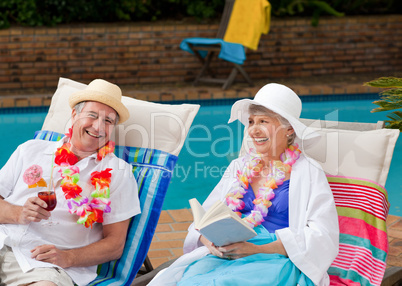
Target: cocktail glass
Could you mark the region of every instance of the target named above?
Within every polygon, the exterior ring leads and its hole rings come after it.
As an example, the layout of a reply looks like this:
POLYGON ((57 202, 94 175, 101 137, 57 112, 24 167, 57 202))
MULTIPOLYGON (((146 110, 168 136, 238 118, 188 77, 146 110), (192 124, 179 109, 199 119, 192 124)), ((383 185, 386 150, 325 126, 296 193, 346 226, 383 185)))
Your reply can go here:
MULTIPOLYGON (((47 190, 43 190, 39 192, 38 193, 38 197, 42 200, 46 202, 47 206, 45 209, 48 211, 53 211, 55 208, 57 204, 57 200, 55 191, 52 178, 51 180, 50 178, 48 185, 47 190)), ((58 224, 57 222, 53 222, 52 217, 51 215, 50 218, 46 221, 42 222, 42 225, 49 226, 58 224)))

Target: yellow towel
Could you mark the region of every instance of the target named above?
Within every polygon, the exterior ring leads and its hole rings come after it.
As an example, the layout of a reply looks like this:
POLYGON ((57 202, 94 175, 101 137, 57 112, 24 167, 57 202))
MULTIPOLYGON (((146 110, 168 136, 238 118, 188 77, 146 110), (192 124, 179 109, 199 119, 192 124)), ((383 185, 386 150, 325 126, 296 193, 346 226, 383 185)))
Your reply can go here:
POLYGON ((224 41, 241 44, 244 46, 254 50, 257 50, 260 38, 262 33, 267 34, 270 26, 271 4, 266 0, 236 0, 234 4, 233 8, 226 32, 224 37, 224 41))

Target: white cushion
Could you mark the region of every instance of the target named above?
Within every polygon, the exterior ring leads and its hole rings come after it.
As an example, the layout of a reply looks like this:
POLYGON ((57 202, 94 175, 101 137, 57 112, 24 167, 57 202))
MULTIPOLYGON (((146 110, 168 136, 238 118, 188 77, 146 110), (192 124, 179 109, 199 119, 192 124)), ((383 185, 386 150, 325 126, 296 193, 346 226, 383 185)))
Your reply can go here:
MULTIPOLYGON (((130 118, 125 122, 116 126, 112 139, 117 145, 135 147, 149 148, 161 150, 177 156, 180 152, 190 127, 199 109, 200 105, 190 104, 182 104, 174 105, 149 102, 123 96, 122 101, 130 111, 130 118)), ((41 130, 48 130, 61 133, 65 133, 71 125, 71 109, 68 103, 68 99, 71 94, 86 87, 86 84, 81 83, 68 79, 60 78, 57 89, 52 98, 51 105, 41 130)))
POLYGON ((302 150, 305 154, 319 162, 326 173, 330 175, 353 177, 366 179, 374 181, 383 186, 385 186, 395 145, 400 132, 395 129, 382 129, 367 131, 357 131, 337 129, 315 128, 316 131, 322 135, 319 142, 315 145, 306 147, 302 150))
MULTIPOLYGON (((395 145, 400 133, 398 129, 383 129, 363 131, 353 130, 336 129, 337 123, 335 122, 323 124, 320 120, 302 120, 313 130, 321 135, 320 139, 316 144, 303 146, 299 142, 299 147, 303 153, 317 161, 328 175, 353 177, 371 180, 385 187, 385 185, 388 174, 395 145), (320 126, 329 126, 332 128, 323 128, 320 126)), ((244 155, 246 150, 254 146, 247 133, 247 129, 245 129, 242 147, 240 152, 240 156, 244 155)), ((375 128, 376 124, 352 123, 341 123, 337 126, 350 126, 350 128, 375 128)))

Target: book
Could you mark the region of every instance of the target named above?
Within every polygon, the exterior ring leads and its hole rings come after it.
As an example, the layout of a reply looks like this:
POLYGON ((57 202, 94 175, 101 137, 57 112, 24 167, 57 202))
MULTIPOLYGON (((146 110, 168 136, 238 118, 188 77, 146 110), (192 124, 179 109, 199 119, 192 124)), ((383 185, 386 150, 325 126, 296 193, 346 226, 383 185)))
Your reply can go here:
POLYGON ((237 242, 245 241, 252 238, 258 234, 255 231, 225 204, 220 201, 215 202, 208 211, 205 211, 197 199, 194 198, 189 200, 190 206, 193 214, 195 229, 199 231, 203 236, 212 242, 217 246, 222 246, 237 242))

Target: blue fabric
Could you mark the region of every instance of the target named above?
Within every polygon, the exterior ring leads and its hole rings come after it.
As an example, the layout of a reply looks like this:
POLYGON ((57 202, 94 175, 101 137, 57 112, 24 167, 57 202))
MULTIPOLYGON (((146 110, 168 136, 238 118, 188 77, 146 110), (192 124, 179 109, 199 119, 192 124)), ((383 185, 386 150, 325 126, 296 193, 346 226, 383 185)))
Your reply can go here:
MULTIPOLYGON (((235 63, 241 65, 243 64, 246 58, 245 50, 243 45, 235 43, 226 42, 221 39, 217 38, 187 38, 181 41, 180 48, 183 50, 192 53, 194 53, 188 45, 191 44, 197 46, 203 46, 214 45, 218 44, 222 46, 218 57, 224 60, 235 63)), ((204 58, 207 54, 207 51, 199 51, 200 56, 204 58)))
MULTIPOLYGON (((278 229, 284 228, 289 226, 289 211, 288 213, 289 205, 289 184, 290 180, 286 180, 282 185, 278 186, 278 188, 274 190, 275 196, 271 201, 272 203, 268 210, 268 215, 263 219, 265 220, 262 224, 269 232, 274 233, 278 229)), ((241 212, 243 215, 247 215, 253 210, 254 206, 253 202, 255 199, 255 195, 250 185, 248 190, 246 189, 247 193, 244 195, 243 200, 245 206, 241 212)))
MULTIPOLYGON (((293 264, 289 258, 279 254, 257 254, 233 260, 229 260, 217 257, 212 255, 208 255, 188 266, 181 280, 176 286, 214 285, 225 286, 264 285, 289 285, 314 286, 313 282, 293 264)), ((257 236, 248 241, 258 245, 270 243, 276 240, 275 234, 268 232, 262 225, 255 228, 257 236)))
MULTIPOLYGON (((103 264, 98 267, 98 277, 88 285, 130 285, 144 262, 158 222, 166 192, 169 185, 173 170, 177 160, 177 156, 155 149, 139 148, 133 147, 115 146, 115 155, 133 166, 133 173, 138 184, 140 205, 142 213, 131 219, 122 258, 103 264)), ((40 131, 35 133, 35 138, 52 141, 56 141, 64 136, 63 134, 47 131, 40 131)))

